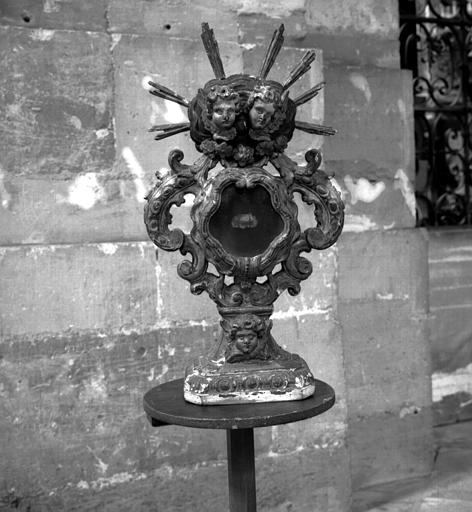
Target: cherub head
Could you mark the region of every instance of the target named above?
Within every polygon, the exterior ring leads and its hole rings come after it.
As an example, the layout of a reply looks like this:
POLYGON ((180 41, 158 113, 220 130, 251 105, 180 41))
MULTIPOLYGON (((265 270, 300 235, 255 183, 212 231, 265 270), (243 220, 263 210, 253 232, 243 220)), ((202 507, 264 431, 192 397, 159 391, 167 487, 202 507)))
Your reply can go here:
POLYGON ((255 351, 258 346, 261 339, 265 335, 266 328, 263 321, 255 315, 247 315, 237 321, 236 321, 231 325, 230 334, 230 339, 236 350, 245 355, 249 355, 255 351))
POLYGON ((248 114, 250 124, 253 130, 265 130, 271 122, 277 109, 280 105, 281 101, 279 93, 271 87, 264 85, 256 85, 253 90, 248 99, 248 105, 249 109, 248 114))
POLYGON ((230 130, 234 125, 238 111, 239 111, 238 106, 239 95, 230 86, 218 86, 216 85, 211 87, 207 97, 207 116, 210 121, 213 131, 217 132, 224 132, 230 130))

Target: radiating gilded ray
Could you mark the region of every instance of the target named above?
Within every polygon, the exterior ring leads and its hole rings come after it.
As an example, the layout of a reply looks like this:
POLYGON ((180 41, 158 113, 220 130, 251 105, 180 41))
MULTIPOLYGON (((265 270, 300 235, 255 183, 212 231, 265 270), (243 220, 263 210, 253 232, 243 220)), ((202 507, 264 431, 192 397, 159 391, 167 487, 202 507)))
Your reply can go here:
POLYGON ((177 135, 178 133, 187 132, 190 130, 190 124, 189 126, 185 126, 181 128, 178 128, 174 130, 170 130, 159 133, 154 137, 154 140, 160 140, 165 139, 168 137, 172 137, 172 135, 177 135))
POLYGON ((190 126, 190 122, 183 122, 181 123, 171 123, 159 125, 155 125, 151 127, 148 131, 150 132, 159 131, 164 131, 181 128, 185 127, 190 126))
POLYGON ((161 140, 176 134, 190 130, 190 122, 186 122, 182 123, 166 124, 152 126, 149 130, 151 132, 163 132, 159 133, 155 136, 155 140, 161 140))
POLYGON ((267 50, 264 60, 262 64, 259 72, 258 77, 264 79, 266 78, 276 59, 279 53, 284 41, 283 35, 284 29, 283 23, 274 33, 271 41, 267 50))
POLYGON ((326 84, 326 82, 321 82, 312 88, 298 96, 293 100, 297 107, 309 101, 318 95, 319 92, 323 89, 326 84))
POLYGON ((148 84, 155 89, 148 91, 152 94, 161 98, 166 99, 179 104, 183 106, 188 107, 189 103, 187 99, 168 88, 157 83, 150 81, 149 80, 148 84))
POLYGON ((218 44, 214 35, 213 29, 210 29, 208 23, 204 22, 206 23, 202 23, 202 32, 201 37, 208 57, 212 68, 216 78, 219 79, 225 78, 225 74, 223 66, 220 55, 218 44))
POLYGON ((331 127, 317 124, 299 121, 295 121, 295 128, 308 133, 326 136, 329 135, 335 135, 337 132, 337 130, 331 127))
POLYGON ((306 73, 310 68, 312 63, 316 57, 316 53, 312 50, 308 50, 302 58, 298 65, 291 71, 289 76, 282 85, 284 90, 288 89, 292 85, 306 73))

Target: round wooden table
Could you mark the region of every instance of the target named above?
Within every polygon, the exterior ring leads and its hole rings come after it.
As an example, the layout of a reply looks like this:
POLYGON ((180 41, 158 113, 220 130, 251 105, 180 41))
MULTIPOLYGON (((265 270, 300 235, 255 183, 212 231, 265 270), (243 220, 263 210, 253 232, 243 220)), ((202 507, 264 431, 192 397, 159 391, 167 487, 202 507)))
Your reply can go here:
POLYGON ((229 405, 196 405, 185 401, 183 397, 183 379, 177 379, 153 388, 144 395, 144 409, 152 426, 158 427, 172 424, 196 428, 225 429, 227 437, 227 448, 230 512, 256 512, 256 496, 254 450, 254 428, 294 422, 319 415, 331 408, 335 402, 335 393, 331 386, 320 380, 315 380, 315 394, 307 399, 294 401, 229 405))

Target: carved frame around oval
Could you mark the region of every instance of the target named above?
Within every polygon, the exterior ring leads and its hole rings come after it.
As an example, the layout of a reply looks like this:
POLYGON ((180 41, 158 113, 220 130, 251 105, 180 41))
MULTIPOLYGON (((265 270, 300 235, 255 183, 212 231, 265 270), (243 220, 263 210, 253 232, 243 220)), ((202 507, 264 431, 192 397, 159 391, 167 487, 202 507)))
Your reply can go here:
POLYGON ((300 229, 297 218, 297 207, 293 202, 282 179, 274 176, 264 169, 256 167, 247 168, 227 168, 223 169, 208 179, 204 187, 202 197, 205 201, 197 200, 192 210, 192 218, 195 225, 191 235, 197 243, 205 248, 207 258, 222 274, 244 278, 252 278, 269 274, 276 265, 286 259, 290 251, 291 244, 300 236, 300 229), (268 192, 273 209, 281 217, 283 225, 282 231, 270 242, 266 250, 256 256, 237 256, 230 254, 216 238, 211 234, 209 226, 212 217, 220 207, 222 191, 228 186, 233 184, 239 188, 253 188, 260 185, 268 192))

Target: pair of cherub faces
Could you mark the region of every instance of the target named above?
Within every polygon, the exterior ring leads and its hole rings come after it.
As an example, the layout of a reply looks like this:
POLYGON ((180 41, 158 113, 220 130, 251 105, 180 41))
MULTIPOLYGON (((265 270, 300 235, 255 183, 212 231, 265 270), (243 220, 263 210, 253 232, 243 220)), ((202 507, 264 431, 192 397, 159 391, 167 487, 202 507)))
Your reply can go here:
MULTIPOLYGON (((228 130, 232 128, 236 119, 237 111, 236 100, 222 98, 218 98, 213 106, 211 119, 217 129, 222 130, 228 130)), ((264 102, 261 98, 256 98, 253 103, 248 113, 248 117, 251 128, 258 131, 263 130, 268 126, 272 119, 276 108, 272 102, 264 102)))

